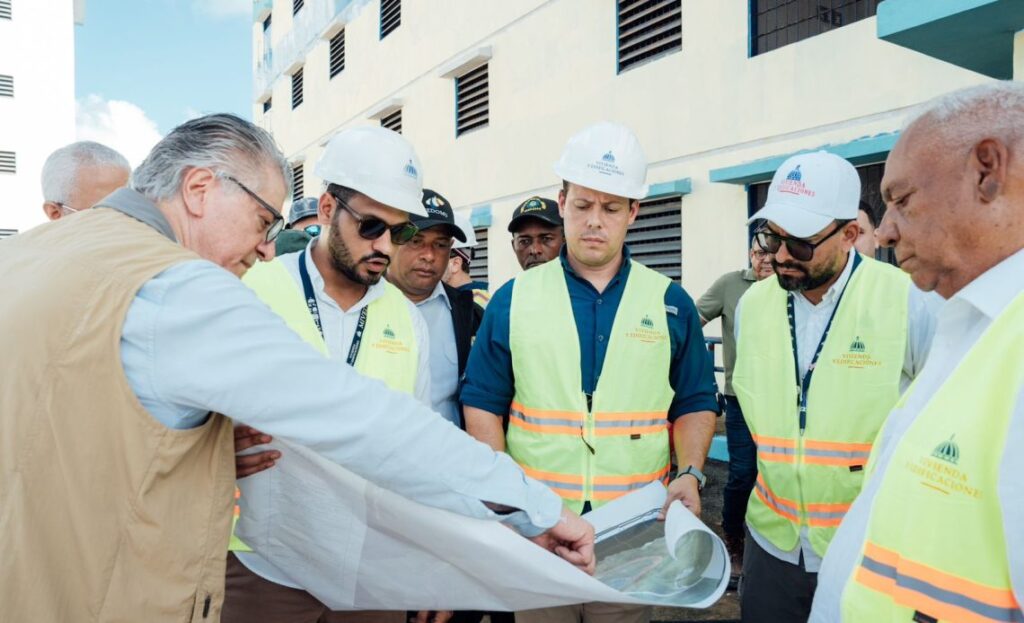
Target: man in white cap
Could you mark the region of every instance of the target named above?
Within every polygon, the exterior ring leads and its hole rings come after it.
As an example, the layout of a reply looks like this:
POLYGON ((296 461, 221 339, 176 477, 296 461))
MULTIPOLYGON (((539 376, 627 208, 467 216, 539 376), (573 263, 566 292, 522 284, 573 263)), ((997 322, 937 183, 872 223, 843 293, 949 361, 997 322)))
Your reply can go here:
MULTIPOLYGON (((412 150, 397 134, 379 127, 360 127, 341 132, 331 140, 315 169, 326 185, 315 214, 325 234, 313 238, 303 251, 286 254, 253 267, 243 279, 293 330, 332 359, 343 361, 363 374, 384 381, 390 388, 413 395, 424 405, 431 406, 429 332, 420 311, 398 288, 382 278, 396 246, 406 244, 418 231, 409 220, 410 214, 427 215, 422 204, 403 201, 402 188, 384 167, 366 167, 360 176, 351 175, 357 159, 366 160, 366 151, 375 148, 380 152, 412 150)), ((266 558, 233 536, 228 559, 223 622, 259 620, 268 623, 356 621, 403 622, 405 612, 332 613, 320 601, 285 578, 266 558)), ((248 506, 273 509, 276 502, 268 487, 252 486, 248 506)), ((271 464, 277 453, 270 451, 238 458, 239 463, 271 464)), ((414 178, 407 177, 408 194, 415 193, 414 178)), ((274 479, 272 472, 257 477, 274 479)))
POLYGON ((762 248, 774 255, 775 276, 754 284, 740 300, 736 315, 737 358, 731 382, 757 447, 758 475, 745 517, 750 536, 746 541, 741 592, 743 622, 805 622, 810 611, 819 565, 833 535, 859 491, 873 440, 901 391, 922 367, 935 325, 923 294, 896 268, 859 255, 853 247, 858 235, 857 214, 861 190, 859 176, 850 162, 821 150, 792 157, 775 173, 765 206, 751 217, 767 221, 756 237, 762 248))
POLYGON ((864 488, 836 534, 824 562, 810 620, 818 623, 869 621, 1024 621, 1024 488, 1021 484, 1024 462, 1024 302, 1024 84, 1009 81, 993 82, 949 93, 928 104, 904 130, 888 158, 881 191, 888 208, 877 232, 880 243, 890 247, 918 287, 945 297, 928 363, 887 419, 869 463, 864 488))
MULTIPOLYGON (((704 462, 714 429, 717 406, 712 366, 706 351, 695 304, 677 283, 631 259, 623 240, 646 194, 646 158, 630 129, 607 122, 590 126, 571 138, 554 170, 564 180, 558 203, 564 222, 566 244, 558 258, 523 273, 494 293, 471 352, 462 396, 468 432, 498 450, 505 450, 530 474, 552 487, 571 509, 582 513, 654 481, 670 482, 669 424, 674 422, 673 441, 680 470, 668 486, 667 506, 678 499, 699 516, 704 462), (503 435, 504 419, 508 418, 508 436, 503 435)), ((648 607, 592 603, 516 613, 517 622, 647 622, 652 614, 648 607)))
POLYGON ((489 286, 486 281, 475 280, 470 274, 470 267, 475 257, 475 248, 478 244, 473 227, 469 219, 460 213, 455 213, 456 224, 466 233, 467 238, 464 242, 456 240, 452 247, 448 264, 443 281, 448 285, 460 291, 472 293, 474 302, 482 308, 486 308, 490 299, 489 286))

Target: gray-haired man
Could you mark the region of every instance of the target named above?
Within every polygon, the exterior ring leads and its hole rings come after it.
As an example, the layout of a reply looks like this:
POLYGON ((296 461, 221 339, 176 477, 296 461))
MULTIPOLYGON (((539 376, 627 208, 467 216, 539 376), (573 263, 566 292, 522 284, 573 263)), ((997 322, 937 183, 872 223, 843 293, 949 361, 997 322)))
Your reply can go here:
POLYGON ((53 152, 44 163, 41 178, 44 200, 43 209, 50 220, 57 220, 63 216, 89 208, 117 189, 126 186, 131 169, 127 160, 118 152, 102 144, 90 141, 80 141, 62 147, 53 152))

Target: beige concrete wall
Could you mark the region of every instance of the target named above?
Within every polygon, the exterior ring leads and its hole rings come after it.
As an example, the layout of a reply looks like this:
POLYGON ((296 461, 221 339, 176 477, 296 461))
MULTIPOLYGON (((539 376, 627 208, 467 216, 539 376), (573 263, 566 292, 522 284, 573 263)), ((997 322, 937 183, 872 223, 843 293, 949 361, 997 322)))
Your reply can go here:
POLYGON ((306 157, 306 186, 311 192, 319 188, 311 167, 322 150, 320 143, 341 127, 377 121, 367 119, 367 110, 393 97, 403 101, 403 131, 421 154, 427 185, 441 191, 460 209, 491 204, 490 279, 495 288, 519 271, 504 231, 513 207, 535 192, 554 197, 559 182, 550 169, 567 137, 585 125, 605 118, 626 123, 637 133, 651 163, 647 181, 655 183, 690 177, 694 191, 682 201, 683 286, 696 298, 721 273, 744 265, 747 198, 742 186, 709 183, 710 169, 897 130, 911 107, 940 94, 987 78, 876 39, 873 18, 749 59, 747 2, 743 0, 686 0, 683 4, 683 50, 617 75, 615 44, 615 2, 600 0, 449 0, 445 2, 403 2, 402 25, 383 41, 378 39, 379 0, 372 0, 347 27, 347 66, 342 75, 327 81, 327 42, 320 42, 305 59, 305 104, 293 113, 288 107, 290 82, 284 78, 275 85, 275 110, 264 120, 289 155, 306 157), (456 138, 454 127, 454 84, 438 75, 439 68, 466 52, 487 44, 494 50, 490 65, 490 126, 456 138))

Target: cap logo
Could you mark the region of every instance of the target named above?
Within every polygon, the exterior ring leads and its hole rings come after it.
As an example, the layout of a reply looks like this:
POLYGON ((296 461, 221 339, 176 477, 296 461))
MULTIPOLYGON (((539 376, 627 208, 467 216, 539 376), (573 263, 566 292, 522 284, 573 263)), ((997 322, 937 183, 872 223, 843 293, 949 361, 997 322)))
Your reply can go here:
POLYGON ((798 165, 788 173, 786 179, 781 182, 778 187, 778 192, 797 195, 801 195, 809 197, 814 197, 816 193, 812 190, 808 188, 802 180, 802 173, 800 169, 800 165, 798 165))
POLYGON ((543 203, 539 199, 533 198, 528 201, 522 208, 520 212, 521 213, 533 212, 538 211, 544 211, 545 207, 543 203))
POLYGON ((436 196, 432 196, 425 201, 426 204, 435 208, 440 208, 445 205, 445 201, 439 197, 435 195, 436 196))
POLYGON ((416 178, 418 177, 418 172, 411 159, 407 163, 404 168, 404 172, 411 177, 416 178))

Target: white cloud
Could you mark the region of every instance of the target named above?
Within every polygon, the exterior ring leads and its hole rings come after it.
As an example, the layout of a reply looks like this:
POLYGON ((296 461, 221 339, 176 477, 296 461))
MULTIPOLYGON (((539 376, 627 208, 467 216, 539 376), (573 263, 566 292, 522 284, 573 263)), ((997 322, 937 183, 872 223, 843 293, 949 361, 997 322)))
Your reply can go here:
POLYGON ((162 137, 155 122, 149 118, 141 108, 130 102, 119 100, 107 100, 97 94, 91 94, 76 101, 76 123, 78 140, 91 140, 104 144, 121 152, 129 161, 133 168, 141 163, 150 150, 162 137))
POLYGON ((249 17, 252 13, 252 0, 193 0, 192 3, 193 10, 200 14, 215 18, 232 18, 244 16, 249 17))

